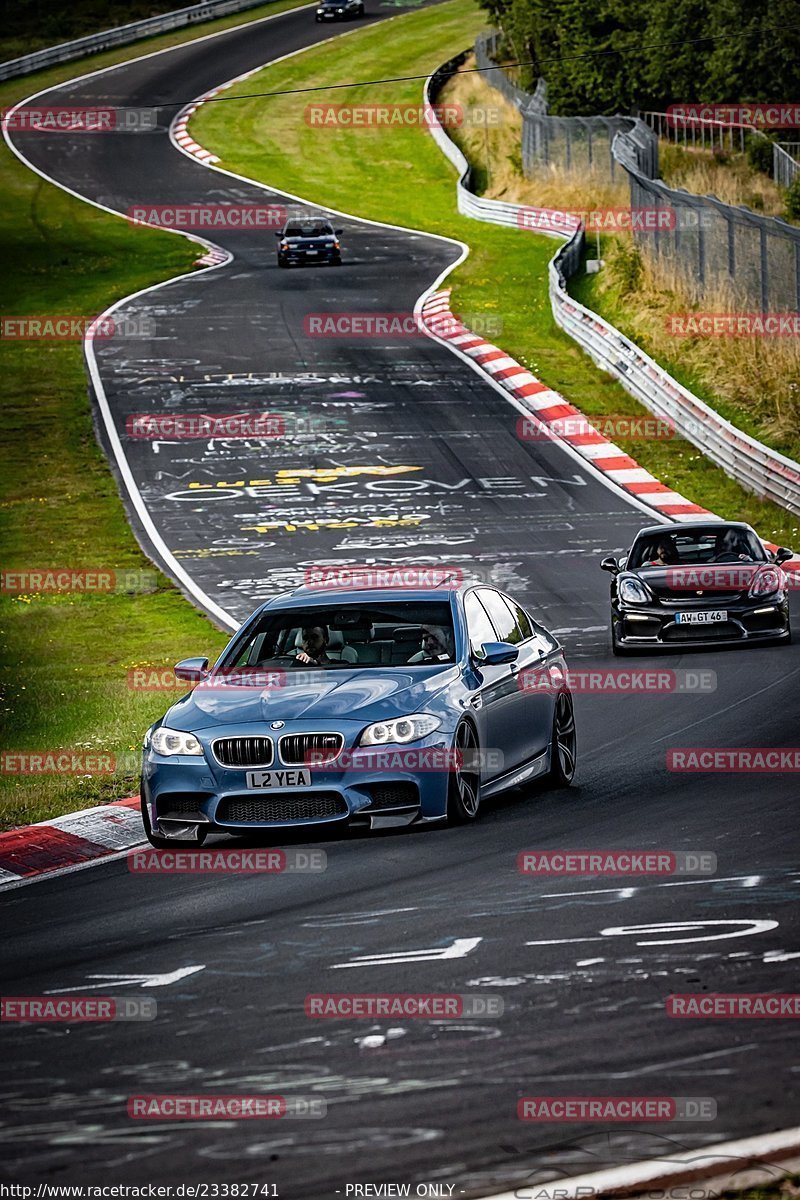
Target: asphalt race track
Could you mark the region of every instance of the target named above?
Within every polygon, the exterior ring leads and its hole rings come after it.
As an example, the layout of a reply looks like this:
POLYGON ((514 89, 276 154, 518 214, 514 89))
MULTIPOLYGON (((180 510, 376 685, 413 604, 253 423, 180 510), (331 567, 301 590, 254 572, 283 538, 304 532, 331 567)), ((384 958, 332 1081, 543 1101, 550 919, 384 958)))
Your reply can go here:
MULTIPOLYGON (((8 1100, 0 1127, 0 1171, 17 1180, 65 1183, 269 1182, 288 1200, 328 1200, 356 1183, 432 1181, 469 1197, 543 1180, 795 1125, 800 1068, 793 1063, 790 1021, 670 1020, 664 1002, 670 992, 791 992, 798 955, 798 885, 791 775, 671 774, 665 756, 672 746, 790 746, 796 743, 800 647, 677 655, 668 666, 717 673, 711 693, 577 696, 580 774, 568 794, 529 792, 487 807, 475 827, 283 842, 326 851, 327 871, 295 876, 160 876, 132 874, 122 860, 4 893, 3 994, 86 993, 154 995, 159 1005, 154 1022, 3 1027, 8 1100), (719 868, 714 877, 640 881, 525 877, 515 867, 521 849, 626 848, 714 852, 719 868), (524 1124, 515 1117, 518 1097, 535 1094, 709 1097, 717 1103, 716 1120, 621 1126, 524 1124), (485 1020, 313 1021, 303 1014, 308 992, 369 992, 501 995, 504 1015, 485 1020), (326 1100, 326 1118, 254 1122, 135 1121, 125 1111, 132 1094, 265 1093, 326 1100)), ((126 493, 131 521, 149 551, 169 572, 177 561, 211 602, 238 622, 265 596, 301 581, 305 567, 326 562, 453 562, 523 598, 562 637, 574 665, 609 662, 606 582, 597 558, 622 549, 648 517, 555 444, 519 440, 513 405, 447 349, 424 337, 391 342, 307 337, 303 318, 319 311, 406 312, 460 252, 457 244, 337 217, 343 229, 343 267, 278 271, 272 234, 214 231, 213 242, 234 255, 231 263, 143 294, 114 314, 152 319, 153 335, 95 343, 102 385, 133 476, 167 556, 149 536, 126 493), (136 413, 242 411, 281 412, 289 434, 272 442, 157 442, 128 438, 125 419, 136 413)), ((208 170, 179 153, 162 130, 81 138, 14 133, 14 145, 36 168, 90 200, 123 213, 136 203, 286 202, 282 196, 208 170)), ((172 105, 168 112, 239 73, 335 34, 304 11, 154 56, 49 92, 37 105, 172 105)), ((388 5, 368 20, 397 15, 388 5)))

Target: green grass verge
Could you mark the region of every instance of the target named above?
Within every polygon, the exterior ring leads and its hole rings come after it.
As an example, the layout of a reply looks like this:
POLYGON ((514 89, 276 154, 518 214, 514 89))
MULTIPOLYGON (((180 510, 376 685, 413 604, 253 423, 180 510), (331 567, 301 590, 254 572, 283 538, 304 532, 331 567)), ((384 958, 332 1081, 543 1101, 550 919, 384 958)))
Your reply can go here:
MULTIPOLYGON (((169 664, 191 652, 217 654, 227 639, 164 578, 156 573, 153 593, 0 596, 3 743, 10 751, 84 749, 125 757, 115 775, 27 776, 0 773, 0 828, 8 828, 131 794, 136 788, 135 756, 145 727, 170 703, 168 694, 130 690, 126 673, 137 664, 169 664)), ((0 380, 0 431, 6 463, 0 484, 0 531, 4 572, 52 567, 136 572, 150 568, 128 527, 114 481, 95 441, 80 344, 63 342, 17 342, 3 341, 0 380)), ((2 311, 7 315, 62 314, 93 316, 122 296, 191 269, 200 250, 183 238, 131 226, 62 192, 25 168, 2 142, 0 146, 0 184, 5 198, 0 220, 0 247, 5 265, 2 311)), ((196 27, 6 83, 0 87, 0 106, 9 106, 43 86, 199 36, 196 27)), ((295 0, 286 0, 202 26, 203 34, 297 5, 295 0)))
MULTIPOLYGON (((792 1200, 800 1195, 800 1174, 791 1174, 783 1179, 770 1184, 749 1189, 742 1192, 727 1191, 719 1195, 721 1200, 792 1200)), ((696 1187, 701 1188, 702 1184, 698 1183, 696 1187)))
MULTIPOLYGON (((355 86, 313 96, 270 96, 202 107, 192 120, 192 135, 221 158, 222 167, 353 214, 456 237, 470 244, 472 254, 450 278, 457 313, 491 313, 504 322, 498 344, 589 415, 637 415, 644 411, 620 385, 603 372, 554 324, 548 299, 547 265, 556 243, 525 231, 490 226, 458 216, 455 204, 455 173, 429 135, 413 126, 379 130, 310 126, 303 113, 307 104, 316 99, 338 103, 420 103, 422 83, 416 80, 396 84, 355 86)), ((431 71, 449 56, 472 43, 486 19, 472 0, 448 0, 446 4, 404 16, 390 24, 347 35, 347 51, 332 56, 326 46, 315 48, 270 67, 227 92, 225 96, 345 83, 354 78, 371 79, 431 71)), ((798 521, 783 509, 750 496, 686 442, 619 442, 622 446, 668 485, 723 516, 751 521, 764 537, 789 545, 798 542, 798 521)))

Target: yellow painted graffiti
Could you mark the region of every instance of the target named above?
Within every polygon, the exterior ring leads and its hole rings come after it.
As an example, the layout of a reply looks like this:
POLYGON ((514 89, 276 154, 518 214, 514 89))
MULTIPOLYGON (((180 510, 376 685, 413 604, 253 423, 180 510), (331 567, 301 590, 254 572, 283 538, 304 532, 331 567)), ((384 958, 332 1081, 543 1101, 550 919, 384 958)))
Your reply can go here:
POLYGON ((253 531, 263 534, 281 531, 292 533, 302 530, 309 531, 318 531, 322 529, 347 529, 369 527, 381 527, 417 526, 429 518, 425 515, 416 517, 394 518, 375 517, 368 519, 343 520, 295 521, 279 521, 240 527, 243 531, 253 531))
POLYGON ((267 478, 233 481, 220 481, 214 484, 191 482, 187 485, 190 489, 231 488, 277 486, 299 483, 304 480, 323 483, 332 482, 344 478, 353 478, 366 475, 384 477, 421 470, 421 466, 409 465, 401 465, 391 466, 380 465, 376 466, 349 466, 288 469, 279 469, 275 474, 274 479, 267 478))

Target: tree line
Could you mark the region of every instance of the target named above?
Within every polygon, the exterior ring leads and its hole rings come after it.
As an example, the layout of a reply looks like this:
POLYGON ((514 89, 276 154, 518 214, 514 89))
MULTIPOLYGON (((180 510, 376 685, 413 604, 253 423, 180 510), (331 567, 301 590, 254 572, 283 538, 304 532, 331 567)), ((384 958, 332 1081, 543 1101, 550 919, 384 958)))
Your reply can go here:
POLYGON ((479 5, 490 13, 493 25, 502 31, 506 57, 527 64, 520 67, 519 82, 529 90, 540 76, 547 80, 550 113, 572 115, 627 113, 637 108, 664 111, 669 104, 762 101, 800 104, 800 2, 794 0, 649 0, 645 3, 620 0, 479 0, 479 5))

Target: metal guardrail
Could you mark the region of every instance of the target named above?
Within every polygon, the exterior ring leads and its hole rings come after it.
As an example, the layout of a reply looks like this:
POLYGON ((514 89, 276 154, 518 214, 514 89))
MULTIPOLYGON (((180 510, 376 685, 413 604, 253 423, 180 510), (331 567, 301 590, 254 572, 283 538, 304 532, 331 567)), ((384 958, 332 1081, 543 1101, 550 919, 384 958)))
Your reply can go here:
POLYGON ((800 143, 773 143, 773 178, 780 186, 789 187, 800 174, 800 143))
MULTIPOLYGON (((433 114, 427 127, 439 147, 460 174, 456 185, 458 211, 463 215, 476 219, 513 227, 525 227, 524 214, 537 214, 536 230, 549 236, 563 237, 565 226, 564 216, 556 211, 516 205, 477 196, 471 189, 472 169, 468 161, 459 148, 446 133, 433 114)), ((444 64, 425 82, 425 100, 437 96, 446 82, 466 59, 469 52, 465 51, 444 64)), ((579 259, 583 244, 583 230, 578 219, 574 218, 575 239, 579 249, 579 259)))
POLYGON ((649 165, 643 158, 635 133, 621 132, 614 137, 611 151, 627 172, 631 187, 631 208, 664 209, 675 215, 672 225, 656 232, 648 241, 655 260, 674 262, 697 297, 718 286, 730 285, 738 300, 759 305, 761 312, 800 311, 800 229, 779 218, 756 213, 744 206, 729 205, 712 195, 703 196, 670 186, 649 174, 649 165))
MULTIPOLYGON (((569 295, 566 283, 581 265, 585 233, 581 224, 567 237, 563 215, 559 221, 555 214, 549 228, 537 221, 536 230, 565 240, 549 264, 549 294, 555 322, 589 353, 596 365, 613 376, 654 415, 670 420, 678 432, 743 487, 800 515, 800 465, 745 434, 675 380, 671 375, 613 326, 569 295)), ((438 146, 458 170, 457 193, 458 211, 467 217, 503 225, 525 228, 523 212, 550 212, 479 197, 470 191, 471 165, 438 122, 432 121, 428 127, 438 146)), ((425 84, 425 100, 432 104, 446 81, 466 57, 466 52, 445 63, 425 84)))
POLYGON ((47 48, 0 64, 0 81, 24 75, 38 70, 133 42, 145 37, 170 31, 262 5, 270 0, 205 0, 205 2, 144 19, 47 48))
MULTIPOLYGON (((761 137, 767 140, 763 130, 745 123, 727 122, 694 117, 684 118, 658 111, 640 111, 639 116, 662 138, 692 149, 710 150, 714 149, 745 152, 747 136, 761 137)), ((788 187, 800 172, 800 144, 772 142, 772 179, 781 186, 788 187)))

